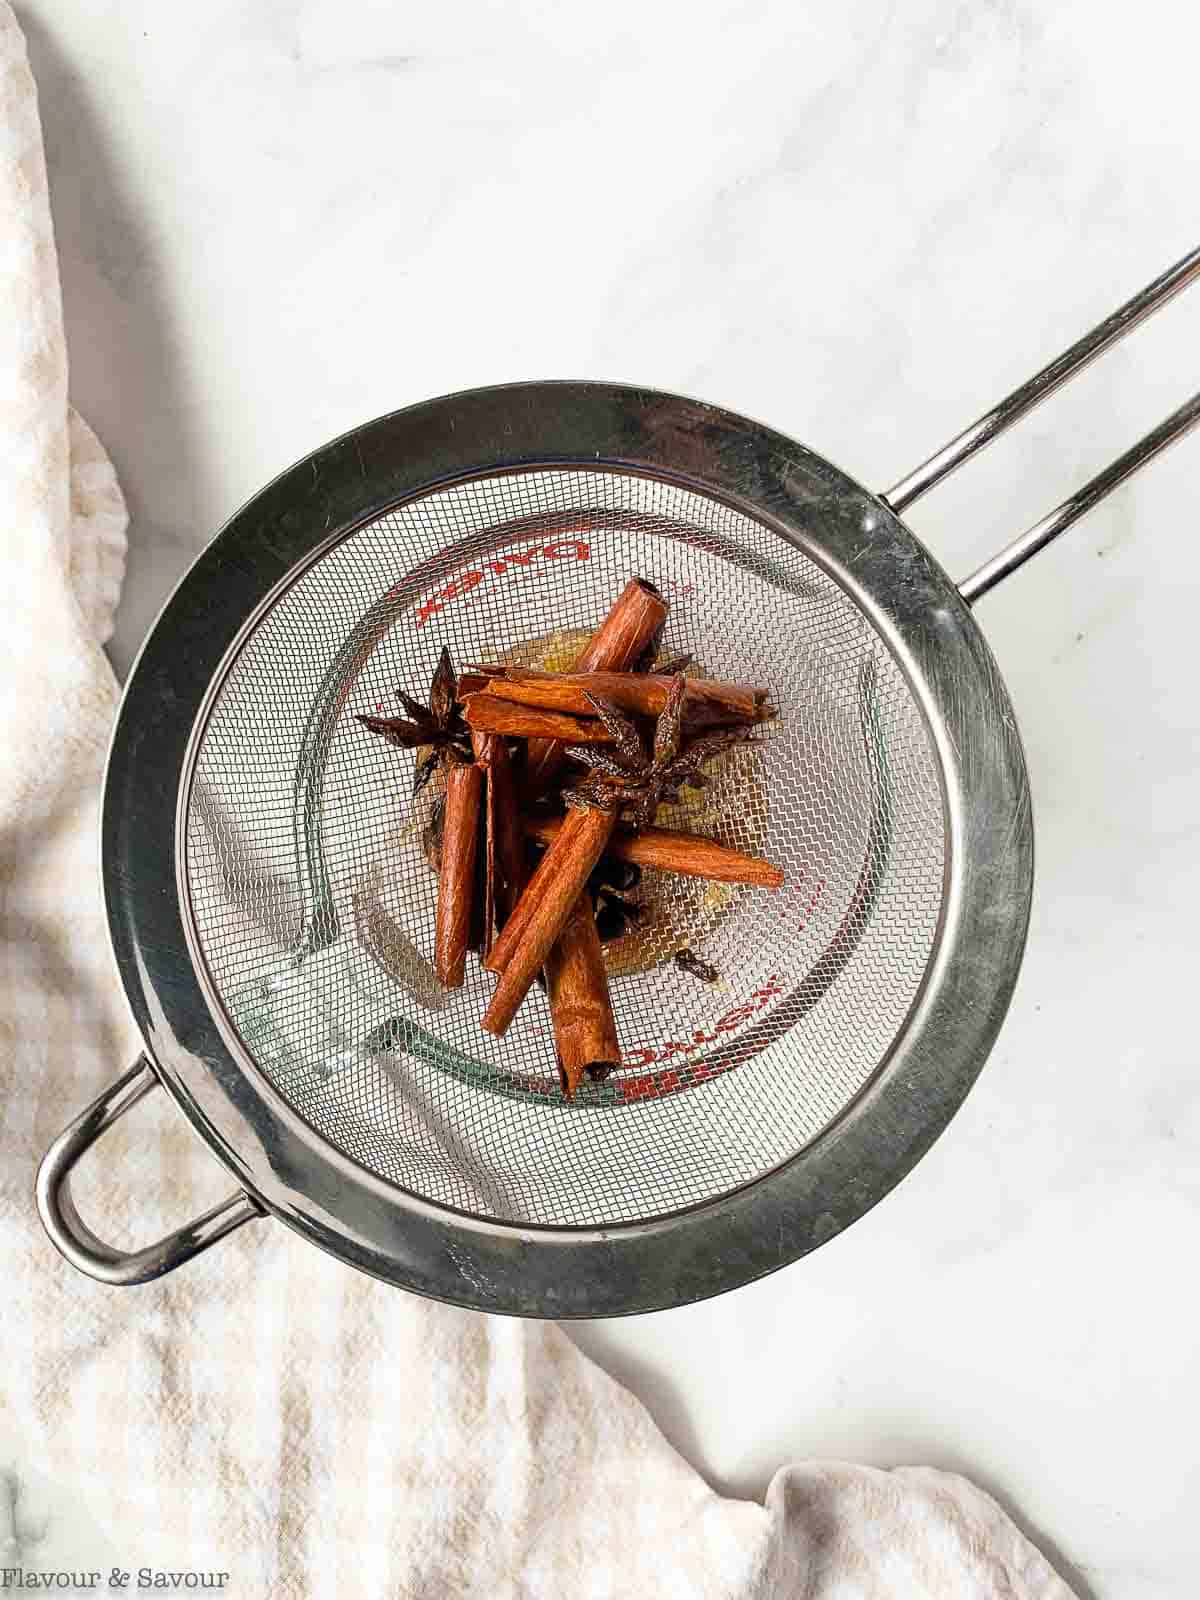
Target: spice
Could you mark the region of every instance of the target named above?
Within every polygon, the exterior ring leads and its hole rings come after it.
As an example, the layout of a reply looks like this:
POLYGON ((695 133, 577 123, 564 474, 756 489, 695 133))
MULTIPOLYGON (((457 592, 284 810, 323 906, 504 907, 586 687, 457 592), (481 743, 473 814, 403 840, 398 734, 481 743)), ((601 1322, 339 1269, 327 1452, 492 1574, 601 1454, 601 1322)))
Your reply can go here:
MULTIPOLYGON (((717 882, 754 884, 773 889, 781 886, 785 878, 782 870, 770 862, 723 844, 706 836, 649 826, 636 834, 619 829, 614 832, 606 849, 606 855, 622 862, 717 882)), ((525 818, 523 826, 526 837, 548 846, 564 824, 562 818, 525 818)))
POLYGON ((595 916, 596 926, 602 943, 610 943, 622 937, 628 929, 630 922, 639 923, 645 908, 637 903, 629 900, 611 889, 601 888, 594 894, 595 916))
POLYGON ((464 983, 465 965, 476 887, 475 874, 483 781, 482 769, 474 765, 456 761, 447 771, 445 812, 442 832, 435 928, 435 973, 446 988, 460 988, 464 983))
POLYGON ((676 676, 656 725, 652 751, 647 752, 637 728, 612 703, 595 696, 587 696, 612 738, 612 750, 594 744, 568 746, 567 754, 591 768, 593 775, 575 787, 574 794, 585 802, 619 810, 636 830, 649 825, 660 803, 680 803, 680 786, 705 787, 709 778, 702 768, 705 761, 736 743, 748 741, 749 730, 741 726, 683 741, 682 719, 685 678, 676 676))
MULTIPOLYGON (((498 984, 482 1020, 485 1030, 503 1036, 560 934, 605 847, 617 820, 611 812, 590 807, 579 810, 579 821, 573 829, 564 828, 546 853, 524 892, 504 934, 519 925, 513 948, 506 955, 498 984)), ((488 964, 494 971, 504 937, 497 941, 488 964)))
POLYGON ((434 801, 427 821, 422 831, 421 842, 423 852, 428 863, 435 873, 440 871, 441 851, 445 817, 445 795, 444 790, 434 801))
POLYGON ((457 681, 456 698, 461 704, 469 695, 486 690, 491 677, 498 671, 504 669, 486 668, 469 668, 459 674, 457 681))
POLYGON ((489 732, 536 741, 547 739, 568 743, 607 743, 612 738, 606 727, 594 716, 578 717, 507 701, 484 692, 468 695, 465 704, 465 719, 472 731, 489 732))
POLYGON ((493 946, 484 964, 487 970, 496 974, 502 973, 523 934, 537 902, 537 896, 546 881, 547 860, 559 861, 573 846, 573 841, 583 825, 584 813, 582 808, 573 808, 561 819, 556 837, 543 856, 493 946))
POLYGON ((719 981, 720 975, 716 969, 704 961, 688 948, 683 948, 675 952, 673 959, 676 965, 681 970, 709 984, 714 984, 719 981))
MULTIPOLYGON (((632 578, 573 665, 576 672, 609 671, 626 671, 633 667, 651 645, 655 650, 668 614, 668 605, 656 587, 645 578, 632 578)), ((534 738, 527 749, 525 784, 527 794, 535 796, 543 792, 562 762, 562 746, 534 738)))
POLYGON ((572 1098, 585 1073, 595 1081, 614 1071, 621 1055, 599 935, 590 897, 586 891, 579 896, 545 963, 546 983, 555 1036, 560 1083, 567 1099, 572 1098))
POLYGON ((444 646, 431 682, 428 706, 423 705, 398 687, 395 693, 408 715, 404 718, 386 718, 370 715, 358 715, 356 720, 370 731, 399 747, 407 749, 427 748, 427 753, 414 769, 412 792, 415 797, 428 782, 437 766, 456 756, 466 759, 470 754, 470 737, 455 697, 456 681, 448 650, 444 646))
MULTIPOLYGON (((484 676, 482 693, 491 698, 582 716, 595 716, 590 695, 604 700, 628 715, 658 716, 665 708, 674 677, 656 673, 644 675, 606 671, 582 673, 551 673, 528 668, 504 667, 484 676)), ((768 690, 698 678, 684 679, 684 717, 694 722, 739 721, 750 723, 763 721, 773 714, 768 690)), ((482 669, 468 680, 475 685, 483 675, 482 669)), ((460 678, 460 695, 465 681, 460 678)))
POLYGON ((484 836, 483 913, 482 947, 485 960, 490 953, 495 937, 508 921, 525 881, 525 850, 519 816, 511 755, 506 741, 501 735, 477 732, 473 737, 477 765, 484 771, 486 784, 484 836))
POLYGON ((642 876, 641 867, 633 862, 616 858, 607 851, 588 881, 593 894, 601 890, 615 890, 623 893, 638 886, 642 876))
POLYGON ((606 853, 589 876, 587 887, 594 909, 596 926, 601 942, 607 944, 623 937, 630 923, 639 923, 645 907, 624 897, 626 891, 636 887, 641 878, 641 867, 635 864, 619 861, 606 853))
POLYGON ((692 664, 694 658, 692 652, 685 652, 663 660, 653 662, 647 670, 657 675, 668 677, 684 672, 686 668, 692 664))
MULTIPOLYGON (((664 658, 661 648, 668 606, 652 583, 632 578, 591 638, 580 649, 581 634, 562 635, 554 672, 509 664, 470 664, 456 680, 447 649, 442 650, 425 705, 398 688, 403 717, 359 716, 367 731, 417 755, 413 794, 441 775, 420 841, 438 880, 433 970, 444 989, 463 986, 468 948, 498 980, 481 1022, 486 1031, 502 1037, 534 982, 541 981, 549 999, 562 1092, 571 1099, 585 1077, 598 1082, 617 1069, 621 1056, 602 942, 620 939, 650 909, 627 897, 647 866, 713 882, 706 895, 729 892, 714 885, 743 883, 778 888, 784 876, 775 865, 705 837, 651 826, 660 804, 681 805, 681 789, 707 786, 709 760, 749 739, 757 725, 775 715, 766 689, 683 675, 691 656, 664 658), (577 770, 551 782, 569 759, 577 770)), ((717 971, 688 948, 674 954, 677 969, 707 983, 718 982, 717 971)))

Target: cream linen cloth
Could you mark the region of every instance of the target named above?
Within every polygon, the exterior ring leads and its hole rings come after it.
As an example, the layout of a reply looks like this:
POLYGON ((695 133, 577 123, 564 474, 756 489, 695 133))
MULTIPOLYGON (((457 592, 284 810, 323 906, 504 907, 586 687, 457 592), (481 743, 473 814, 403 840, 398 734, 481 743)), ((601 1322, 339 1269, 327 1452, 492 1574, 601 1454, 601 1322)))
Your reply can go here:
MULTIPOLYGON (((125 511, 113 470, 97 440, 68 406, 66 355, 35 92, 17 22, 0 0, 0 592, 4 597, 0 804, 0 1027, 0 1258, 4 1350, 0 1428, 0 1567, 32 1573, 131 1571, 229 1575, 221 1593, 252 1598, 507 1597, 755 1597, 1069 1600, 1068 1590, 992 1501, 962 1479, 930 1470, 806 1464, 780 1470, 763 1506, 719 1499, 663 1440, 638 1402, 586 1361, 556 1327, 483 1317, 415 1299, 348 1270, 269 1220, 248 1226, 172 1278, 135 1290, 104 1289, 67 1267, 44 1238, 31 1201, 36 1162, 56 1132, 135 1056, 137 1046, 107 952, 96 863, 98 785, 117 692, 101 646, 109 633, 123 569, 125 511)), ((119 1242, 145 1237, 209 1205, 221 1186, 217 1165, 180 1118, 141 1107, 108 1135, 80 1196, 82 1210, 119 1242)))

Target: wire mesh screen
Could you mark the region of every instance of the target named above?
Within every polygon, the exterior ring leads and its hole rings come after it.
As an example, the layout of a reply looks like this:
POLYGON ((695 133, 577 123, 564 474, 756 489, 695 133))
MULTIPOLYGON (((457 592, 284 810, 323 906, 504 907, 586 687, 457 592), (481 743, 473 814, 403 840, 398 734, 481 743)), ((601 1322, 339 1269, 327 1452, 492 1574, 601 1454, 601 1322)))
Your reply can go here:
POLYGON ((554 468, 472 479, 401 506, 343 540, 295 579, 257 624, 228 669, 199 742, 185 820, 184 901, 219 1008, 259 1069, 320 1135, 385 1179, 433 1201, 514 1224, 598 1226, 640 1220, 704 1202, 761 1176, 817 1137, 869 1082, 904 1024, 936 943, 945 864, 943 803, 936 756, 922 714, 890 650, 846 593, 818 566, 765 525, 715 500, 660 480, 605 471, 554 468), (498 658, 565 668, 631 576, 649 577, 671 602, 664 652, 691 651, 704 675, 769 687, 781 714, 758 745, 721 756, 710 785, 658 820, 770 858, 786 872, 781 890, 721 885, 647 871, 639 888, 644 921, 605 950, 624 1058, 616 1075, 562 1099, 546 997, 535 988, 502 1041, 479 1028, 494 981, 471 956, 463 989, 442 991, 432 970, 436 885, 426 843, 434 788, 412 800, 413 757, 364 732, 353 712, 394 712, 397 684, 423 699, 443 644, 457 665, 498 658), (696 980, 670 958, 685 946, 719 973, 715 985, 696 980))

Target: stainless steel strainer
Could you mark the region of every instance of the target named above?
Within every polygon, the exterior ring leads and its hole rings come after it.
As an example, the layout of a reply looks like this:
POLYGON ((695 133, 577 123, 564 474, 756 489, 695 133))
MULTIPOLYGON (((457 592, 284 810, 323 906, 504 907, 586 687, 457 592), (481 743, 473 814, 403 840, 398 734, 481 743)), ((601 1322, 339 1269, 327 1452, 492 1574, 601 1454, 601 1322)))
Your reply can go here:
POLYGON ((80 1269, 117 1284, 163 1273, 251 1217, 270 1211, 353 1264, 423 1293, 491 1310, 561 1317, 651 1310, 731 1288, 813 1249, 867 1209, 912 1166, 948 1121, 983 1063, 1006 1009, 1024 946, 1033 873, 1027 773, 1008 700, 968 605, 1200 417, 1200 396, 957 590, 896 514, 1199 272, 1198 250, 885 496, 872 495, 814 453, 752 422, 673 395, 588 383, 522 385, 451 396, 371 423, 286 472, 233 519, 171 597, 134 670, 118 720, 104 798, 104 869, 114 947, 148 1054, 58 1140, 43 1162, 38 1197, 50 1236, 80 1269), (779 893, 647 874, 648 926, 608 951, 624 1059, 616 1076, 566 1102, 558 1089, 547 1004, 535 993, 502 1042, 479 1028, 492 980, 476 967, 462 991, 441 991, 431 971, 435 881, 424 856, 428 800, 409 800, 405 759, 359 730, 351 713, 390 707, 394 686, 426 683, 443 643, 458 663, 500 656, 564 666, 632 574, 652 579, 670 600, 669 646, 693 651, 708 675, 769 685, 782 714, 761 747, 731 753, 681 824, 770 857, 786 871, 779 893), (106 1126, 161 1080, 242 1185, 235 1197, 177 1235, 130 1254, 105 1246, 77 1216, 67 1182, 71 1166, 106 1126), (682 976, 669 957, 687 944, 721 973, 715 987, 682 976))

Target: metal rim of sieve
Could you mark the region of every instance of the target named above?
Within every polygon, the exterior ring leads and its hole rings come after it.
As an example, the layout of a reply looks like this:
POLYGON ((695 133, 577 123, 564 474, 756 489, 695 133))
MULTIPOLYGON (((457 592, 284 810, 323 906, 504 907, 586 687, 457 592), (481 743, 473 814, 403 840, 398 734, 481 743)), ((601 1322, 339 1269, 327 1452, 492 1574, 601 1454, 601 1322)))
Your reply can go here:
POLYGON ((957 588, 896 515, 1200 274, 1200 251, 1193 252, 890 490, 873 495, 820 456, 761 425, 700 403, 643 389, 591 383, 527 384, 453 395, 368 423, 286 471, 235 516, 174 591, 135 665, 113 734, 102 812, 103 873, 114 953, 148 1053, 58 1136, 39 1169, 38 1205, 53 1242, 78 1268, 112 1284, 140 1282, 171 1270, 246 1221, 270 1212, 349 1263, 420 1293, 481 1309, 547 1317, 602 1316, 665 1308, 745 1284, 824 1243, 877 1202, 917 1162, 950 1119, 983 1064, 1006 1011, 1023 952, 1032 884, 1032 831, 1024 760, 1006 692, 968 605, 1036 553, 1139 467, 1200 421, 1199 394, 957 588), (269 1084, 210 1009, 188 946, 176 875, 176 819, 169 801, 186 784, 193 731, 227 663, 275 591, 324 549, 404 501, 467 477, 564 465, 650 475, 740 508, 818 563, 861 609, 903 670, 937 749, 945 802, 946 885, 939 936, 918 1001, 869 1085, 813 1143, 753 1183, 682 1211, 619 1227, 544 1228, 498 1223, 427 1202, 369 1173, 314 1133, 269 1084), (243 1187, 220 1206, 157 1243, 127 1253, 103 1244, 79 1217, 68 1192, 71 1167, 109 1125, 161 1081, 243 1187))
POLYGON ((541 384, 470 392, 370 423, 290 470, 236 516, 180 585, 139 659, 120 716, 104 795, 105 875, 116 955, 158 1071, 194 1123, 260 1203, 315 1241, 370 1272, 442 1299, 541 1316, 607 1315, 679 1303, 734 1286, 811 1249, 866 1210, 909 1169, 949 1119, 984 1061, 1007 1006, 1024 942, 1033 871, 1026 771, 1010 708, 986 644, 953 585, 884 504, 815 454, 752 422, 678 397, 595 384, 541 384), (848 592, 899 660, 932 733, 944 783, 948 867, 940 936, 911 1022, 858 1100, 803 1153, 742 1190, 672 1215, 618 1227, 544 1228, 515 1226, 457 1213, 385 1183, 318 1137, 261 1074, 213 1009, 189 948, 177 870, 178 823, 161 798, 184 793, 197 728, 241 642, 301 565, 393 505, 455 479, 538 465, 591 464, 672 479, 735 505, 798 545, 848 592))

